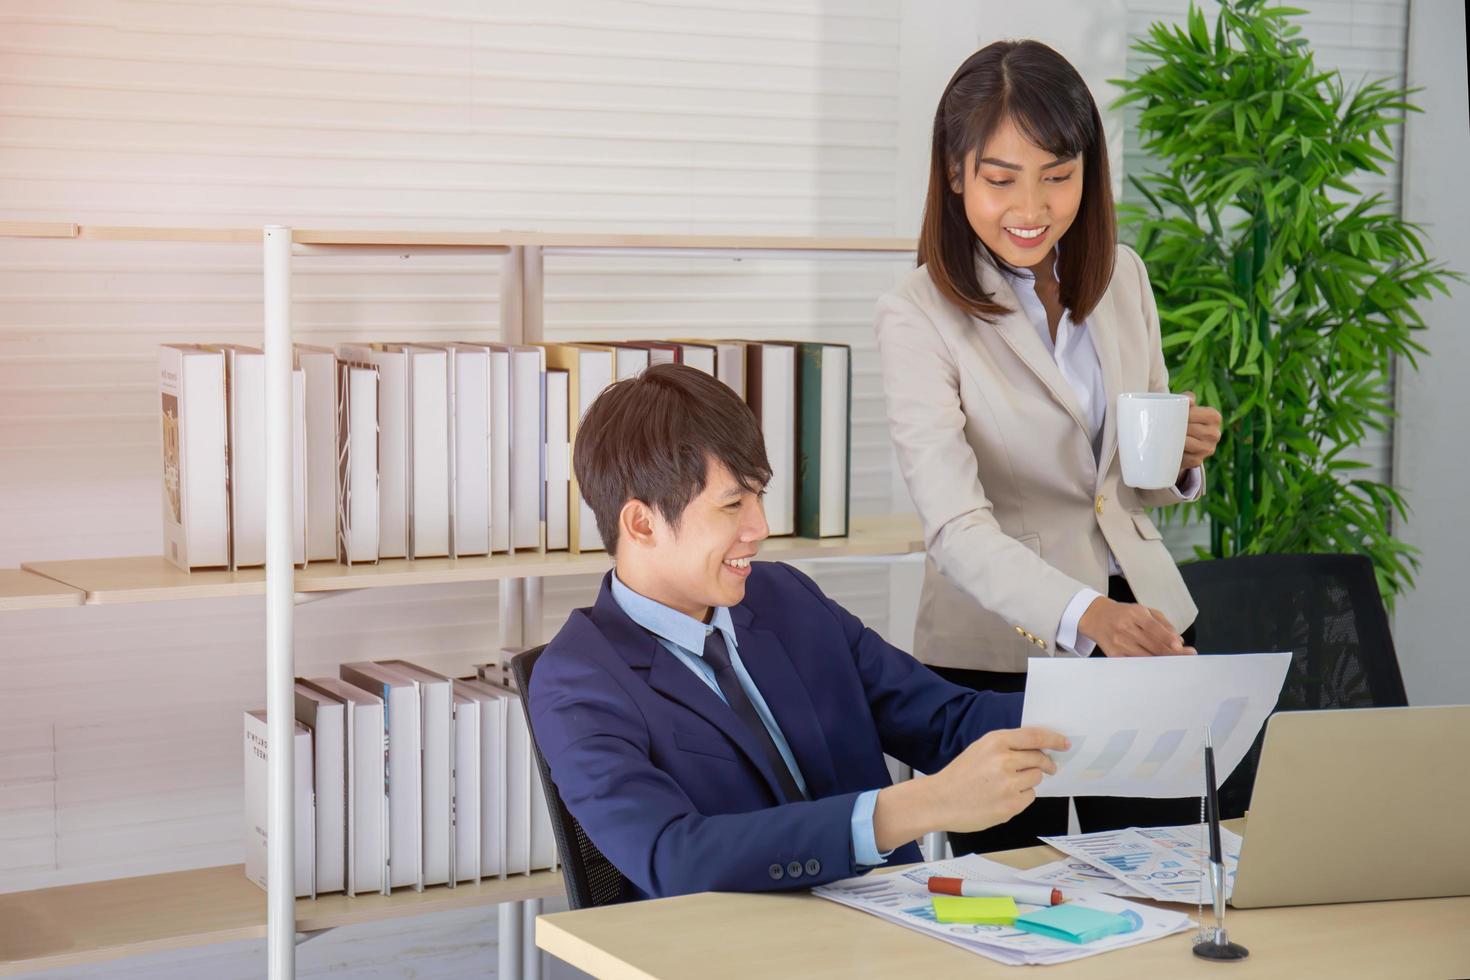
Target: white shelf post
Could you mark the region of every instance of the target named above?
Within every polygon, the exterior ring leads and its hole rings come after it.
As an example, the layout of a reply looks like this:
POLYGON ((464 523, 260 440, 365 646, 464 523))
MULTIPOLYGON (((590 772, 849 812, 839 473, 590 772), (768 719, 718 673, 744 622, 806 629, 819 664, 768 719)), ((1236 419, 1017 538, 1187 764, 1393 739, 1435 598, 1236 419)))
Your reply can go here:
POLYGON ((294 734, 293 655, 294 596, 292 462, 293 427, 292 422, 291 260, 292 232, 288 227, 272 225, 264 229, 264 348, 266 364, 266 668, 268 729, 268 895, 267 928, 268 974, 271 980, 294 980, 295 922, 293 759, 294 734))

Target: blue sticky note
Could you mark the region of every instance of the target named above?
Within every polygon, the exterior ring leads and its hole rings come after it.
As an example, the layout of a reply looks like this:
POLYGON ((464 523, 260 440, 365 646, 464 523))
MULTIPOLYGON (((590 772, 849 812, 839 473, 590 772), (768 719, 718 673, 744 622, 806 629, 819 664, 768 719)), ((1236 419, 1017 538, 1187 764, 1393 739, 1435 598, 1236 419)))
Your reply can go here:
POLYGON ((1015 924, 1016 928, 1050 938, 1081 944, 1089 942, 1111 935, 1129 931, 1131 927, 1129 920, 1122 916, 1093 909, 1070 903, 1066 903, 1040 909, 1017 917, 1015 924))

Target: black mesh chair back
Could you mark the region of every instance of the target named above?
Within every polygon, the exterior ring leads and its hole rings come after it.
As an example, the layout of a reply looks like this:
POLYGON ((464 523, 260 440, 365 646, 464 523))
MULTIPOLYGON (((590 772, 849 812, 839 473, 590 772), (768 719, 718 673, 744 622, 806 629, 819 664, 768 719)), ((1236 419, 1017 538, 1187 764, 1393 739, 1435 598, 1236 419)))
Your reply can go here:
MULTIPOLYGON (((563 803, 538 744, 533 726, 531 742, 548 805, 570 905, 574 909, 611 905, 635 899, 636 895, 631 884, 596 847, 563 803)), ((515 656, 511 663, 512 673, 530 722, 530 681, 535 664, 546 647, 541 646, 515 656)))
MULTIPOLYGON (((1403 706, 1408 703, 1384 607, 1370 560, 1362 555, 1327 554, 1286 554, 1239 557, 1183 564, 1180 571, 1200 611, 1196 625, 1199 653, 1292 652, 1293 658, 1275 710, 1295 710, 1403 706)), ((1237 770, 1222 784, 1220 796, 1221 817, 1240 817, 1248 807, 1264 734, 1264 729, 1237 770)))

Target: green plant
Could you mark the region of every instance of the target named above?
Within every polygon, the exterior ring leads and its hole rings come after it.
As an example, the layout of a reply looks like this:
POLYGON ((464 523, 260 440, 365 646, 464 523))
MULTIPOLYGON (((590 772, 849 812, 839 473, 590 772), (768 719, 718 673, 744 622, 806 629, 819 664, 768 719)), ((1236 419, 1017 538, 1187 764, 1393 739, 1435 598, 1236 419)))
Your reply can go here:
POLYGON ((1207 466, 1208 494, 1185 513, 1208 516, 1212 541, 1200 557, 1288 551, 1366 553, 1373 561, 1388 599, 1412 583, 1415 550, 1392 537, 1392 520, 1406 509, 1396 489, 1355 472, 1366 466, 1343 455, 1370 430, 1387 430, 1394 410, 1388 381, 1394 354, 1412 361, 1421 348, 1412 335, 1424 325, 1413 304, 1458 277, 1428 259, 1415 226, 1400 219, 1381 195, 1363 197, 1351 180, 1390 161, 1390 130, 1410 111, 1409 92, 1376 80, 1350 91, 1338 72, 1320 71, 1292 18, 1303 12, 1255 0, 1225 0, 1212 30, 1193 4, 1184 27, 1156 24, 1134 48, 1155 64, 1121 85, 1120 105, 1137 103, 1140 144, 1159 168, 1130 180, 1143 202, 1119 208, 1152 277, 1174 391, 1190 389, 1225 416, 1223 440, 1207 466))

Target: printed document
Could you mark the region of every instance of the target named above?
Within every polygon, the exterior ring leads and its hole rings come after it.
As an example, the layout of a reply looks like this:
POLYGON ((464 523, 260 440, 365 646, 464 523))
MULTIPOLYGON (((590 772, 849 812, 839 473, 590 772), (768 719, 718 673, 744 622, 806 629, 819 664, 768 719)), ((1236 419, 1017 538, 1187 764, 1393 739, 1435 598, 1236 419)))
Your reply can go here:
POLYGON ((1068 736, 1072 746, 1065 752, 1049 752, 1059 770, 1038 785, 1037 796, 1119 796, 1158 798, 1198 796, 1204 792, 1203 747, 1206 727, 1212 736, 1219 783, 1240 764, 1277 701, 1292 654, 1282 653, 1122 658, 1036 658, 1029 663, 1022 724, 1047 727, 1068 736))
MULTIPOLYGON (((1213 900, 1207 871, 1208 847, 1203 824, 1157 828, 1131 828, 1122 830, 1065 836, 1043 837, 1043 841, 1071 856, 1075 863, 1091 864, 1093 872, 1111 875, 1120 886, 1149 899, 1166 902, 1210 904, 1213 900)), ((1240 836, 1223 827, 1220 832, 1223 864, 1226 872, 1226 896, 1227 900, 1233 888, 1242 840, 1240 836)), ((1094 882, 1091 886, 1115 894, 1130 894, 1103 883, 1094 882)), ((1023 871, 1023 876, 1041 880, 1023 871)))
MULTIPOLYGON (((1059 963, 1138 944, 1188 930, 1195 923, 1185 914, 1152 908, 1097 892, 1077 893, 1067 897, 1075 904, 1126 917, 1132 927, 1129 932, 1110 936, 1080 945, 1019 930, 1011 926, 937 923, 926 881, 933 875, 959 877, 998 883, 1022 883, 1016 870, 974 854, 951 860, 918 865, 903 872, 870 874, 813 888, 815 894, 950 943, 1008 965, 1059 963)), ((1024 914, 1040 907, 1017 902, 1018 909, 1024 914)))

